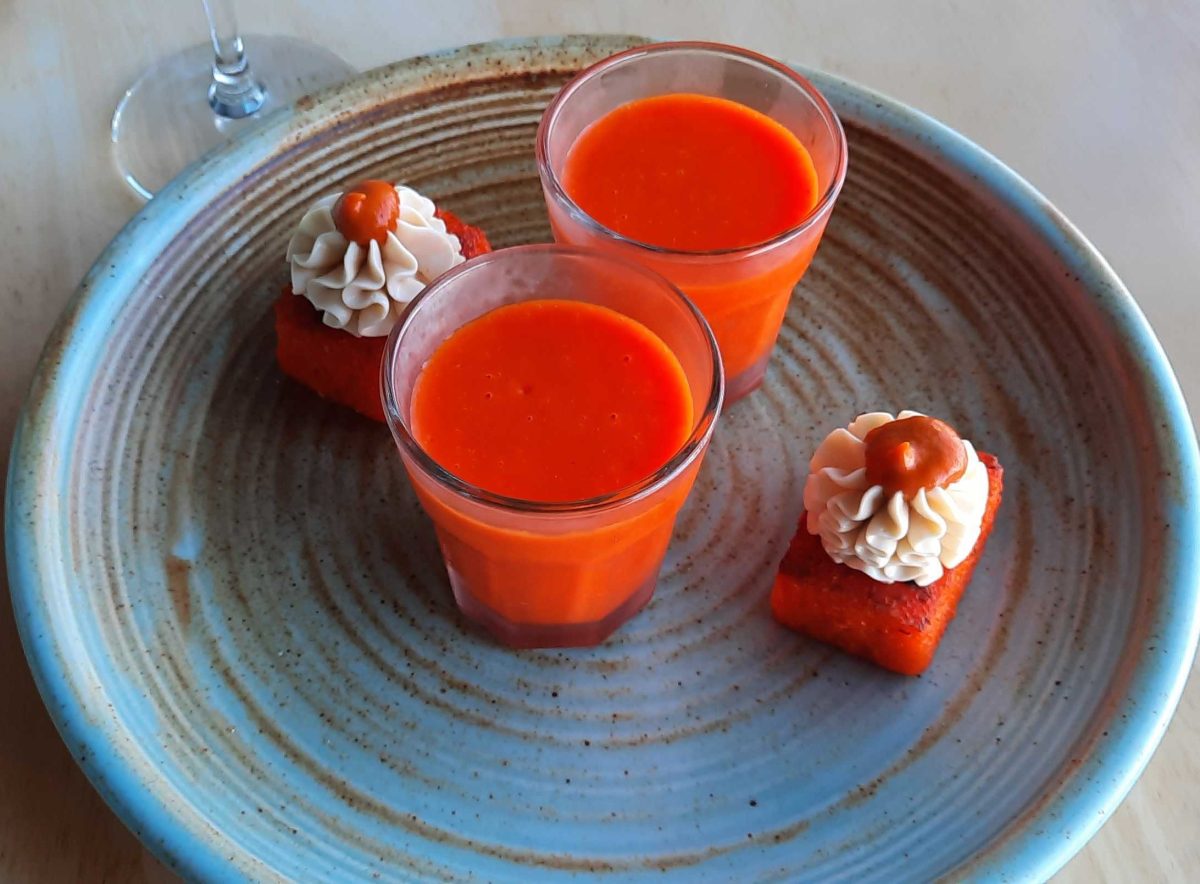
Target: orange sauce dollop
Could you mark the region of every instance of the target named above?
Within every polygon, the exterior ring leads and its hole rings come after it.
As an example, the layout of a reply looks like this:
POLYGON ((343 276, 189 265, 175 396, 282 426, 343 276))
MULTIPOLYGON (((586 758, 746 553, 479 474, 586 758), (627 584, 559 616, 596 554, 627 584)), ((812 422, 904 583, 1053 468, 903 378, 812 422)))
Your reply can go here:
POLYGON ((889 422, 873 429, 865 437, 866 480, 872 485, 881 485, 888 497, 899 491, 909 498, 923 488, 945 487, 960 479, 966 470, 967 458, 962 439, 953 428, 941 420, 925 416, 915 416, 889 422))
POLYGON ((365 247, 372 239, 381 245, 386 241, 388 233, 396 229, 400 212, 400 200, 395 188, 390 182, 374 179, 368 179, 353 185, 333 204, 332 215, 336 228, 347 239, 365 247))

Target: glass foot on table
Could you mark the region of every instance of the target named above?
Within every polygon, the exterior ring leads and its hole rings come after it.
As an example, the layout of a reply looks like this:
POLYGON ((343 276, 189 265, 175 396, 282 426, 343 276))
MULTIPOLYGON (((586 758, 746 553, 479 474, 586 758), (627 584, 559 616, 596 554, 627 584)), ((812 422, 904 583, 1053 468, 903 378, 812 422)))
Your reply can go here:
POLYGON ((468 618, 485 629, 499 643, 515 649, 582 647, 599 645, 621 626, 643 609, 653 596, 657 581, 657 574, 637 588, 623 603, 601 620, 582 624, 538 624, 513 622, 477 600, 462 584, 454 572, 449 571, 450 580, 459 609, 468 618))
POLYGON ((724 405, 724 409, 756 390, 763 382, 770 358, 770 350, 762 358, 741 372, 737 377, 726 377, 726 391, 724 405))

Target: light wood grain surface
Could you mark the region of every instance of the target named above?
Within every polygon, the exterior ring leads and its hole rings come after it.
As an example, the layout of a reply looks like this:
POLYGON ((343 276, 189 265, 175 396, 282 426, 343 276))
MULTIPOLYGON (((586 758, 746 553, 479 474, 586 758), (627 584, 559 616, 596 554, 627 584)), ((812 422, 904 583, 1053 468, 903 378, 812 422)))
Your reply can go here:
MULTIPOLYGON (((1150 317, 1193 404, 1200 400, 1200 98, 1200 3, 1081 0, 998 2, 723 2, 539 0, 236 0, 244 31, 294 35, 322 43, 362 70, 422 51, 505 36, 601 30, 724 40, 840 74, 918 106, 991 150, 1049 196, 1106 255, 1150 317)), ((42 342, 78 281, 97 254, 140 205, 115 175, 106 138, 109 116, 124 87, 155 58, 204 39, 201 0, 105 0, 0 0, 0 78, 5 94, 0 150, 0 467, 6 467, 11 432, 42 342)), ((74 765, 42 707, 17 639, 9 605, 0 603, 0 881, 162 881, 171 879, 103 804, 74 765)), ((1058 877, 1060 882, 1200 881, 1200 681, 1194 679, 1156 756, 1120 810, 1058 877)))

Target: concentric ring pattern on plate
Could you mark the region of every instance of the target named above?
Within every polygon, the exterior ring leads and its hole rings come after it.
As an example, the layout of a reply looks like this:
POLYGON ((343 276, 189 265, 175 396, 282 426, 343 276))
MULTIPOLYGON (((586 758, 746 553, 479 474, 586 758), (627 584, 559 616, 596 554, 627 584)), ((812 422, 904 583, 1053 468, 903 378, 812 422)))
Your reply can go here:
POLYGON ((42 689, 70 747, 109 801, 164 860, 192 877, 530 880, 593 872, 626 878, 892 880, 903 877, 1047 875, 1111 812, 1152 750, 1177 699, 1195 640, 1195 452, 1185 408, 1154 339, 1112 273, 1069 225, 1001 165, 928 119, 833 78, 814 77, 844 117, 852 153, 850 175, 817 259, 794 299, 764 389, 725 414, 649 608, 599 649, 516 653, 495 647, 457 618, 430 527, 417 508, 385 430, 320 401, 276 371, 268 306, 287 276, 281 259, 289 229, 312 199, 362 175, 403 179, 490 232, 497 246, 549 237, 531 152, 539 112, 573 69, 631 43, 628 38, 569 38, 485 45, 401 63, 324 94, 193 170, 147 207, 98 263, 48 348, 16 444, 7 513, 12 583, 21 629, 42 689), (823 433, 862 410, 905 406, 941 413, 1008 467, 1006 504, 979 572, 930 672, 918 680, 890 676, 777 628, 767 614, 767 587, 797 518, 806 457, 823 433))

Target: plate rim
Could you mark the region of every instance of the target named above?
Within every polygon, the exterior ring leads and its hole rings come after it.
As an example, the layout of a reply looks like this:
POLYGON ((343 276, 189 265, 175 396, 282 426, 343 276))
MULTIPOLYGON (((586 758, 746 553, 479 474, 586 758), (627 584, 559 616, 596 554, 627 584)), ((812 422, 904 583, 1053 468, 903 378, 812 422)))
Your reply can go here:
MULTIPOLYGON (((189 218, 288 143, 333 124, 325 106, 363 92, 351 106, 395 93, 408 75, 473 56, 611 43, 614 49, 650 40, 622 35, 606 34, 500 39, 419 55, 375 68, 274 113, 258 127, 193 164, 144 207, 123 228, 99 256, 64 309, 41 354, 13 436, 5 498, 5 536, 10 594, 20 638, 41 698, 73 758, 111 808, 148 849, 176 871, 198 878, 244 876, 258 859, 242 851, 241 864, 217 846, 230 844, 217 829, 210 840, 197 836, 172 805, 162 801, 96 728, 79 698, 77 674, 59 658, 49 595, 41 592, 47 564, 36 552, 40 529, 54 513, 53 496, 42 493, 39 479, 56 467, 44 442, 60 424, 78 417, 64 409, 86 340, 106 332, 103 317, 124 303, 125 282, 138 277, 189 218)), ((1078 269, 1080 280, 1136 358, 1141 384, 1159 394, 1150 407, 1161 423, 1155 434, 1179 465, 1171 483, 1178 489, 1163 558, 1176 566, 1164 570, 1160 611, 1169 614, 1156 642, 1169 653, 1138 656, 1118 714, 1132 695, 1153 697, 1156 703, 1132 708, 1123 734, 1097 740, 1088 758, 1056 790, 999 833, 992 844, 949 873, 990 881, 1050 878, 1094 835, 1127 795, 1155 751, 1181 697, 1200 636, 1200 455, 1186 403, 1167 357, 1140 308, 1100 253, 1051 202, 991 153, 925 113, 847 79, 792 64, 819 86, 841 113, 847 107, 938 166, 971 176, 1078 269)))

